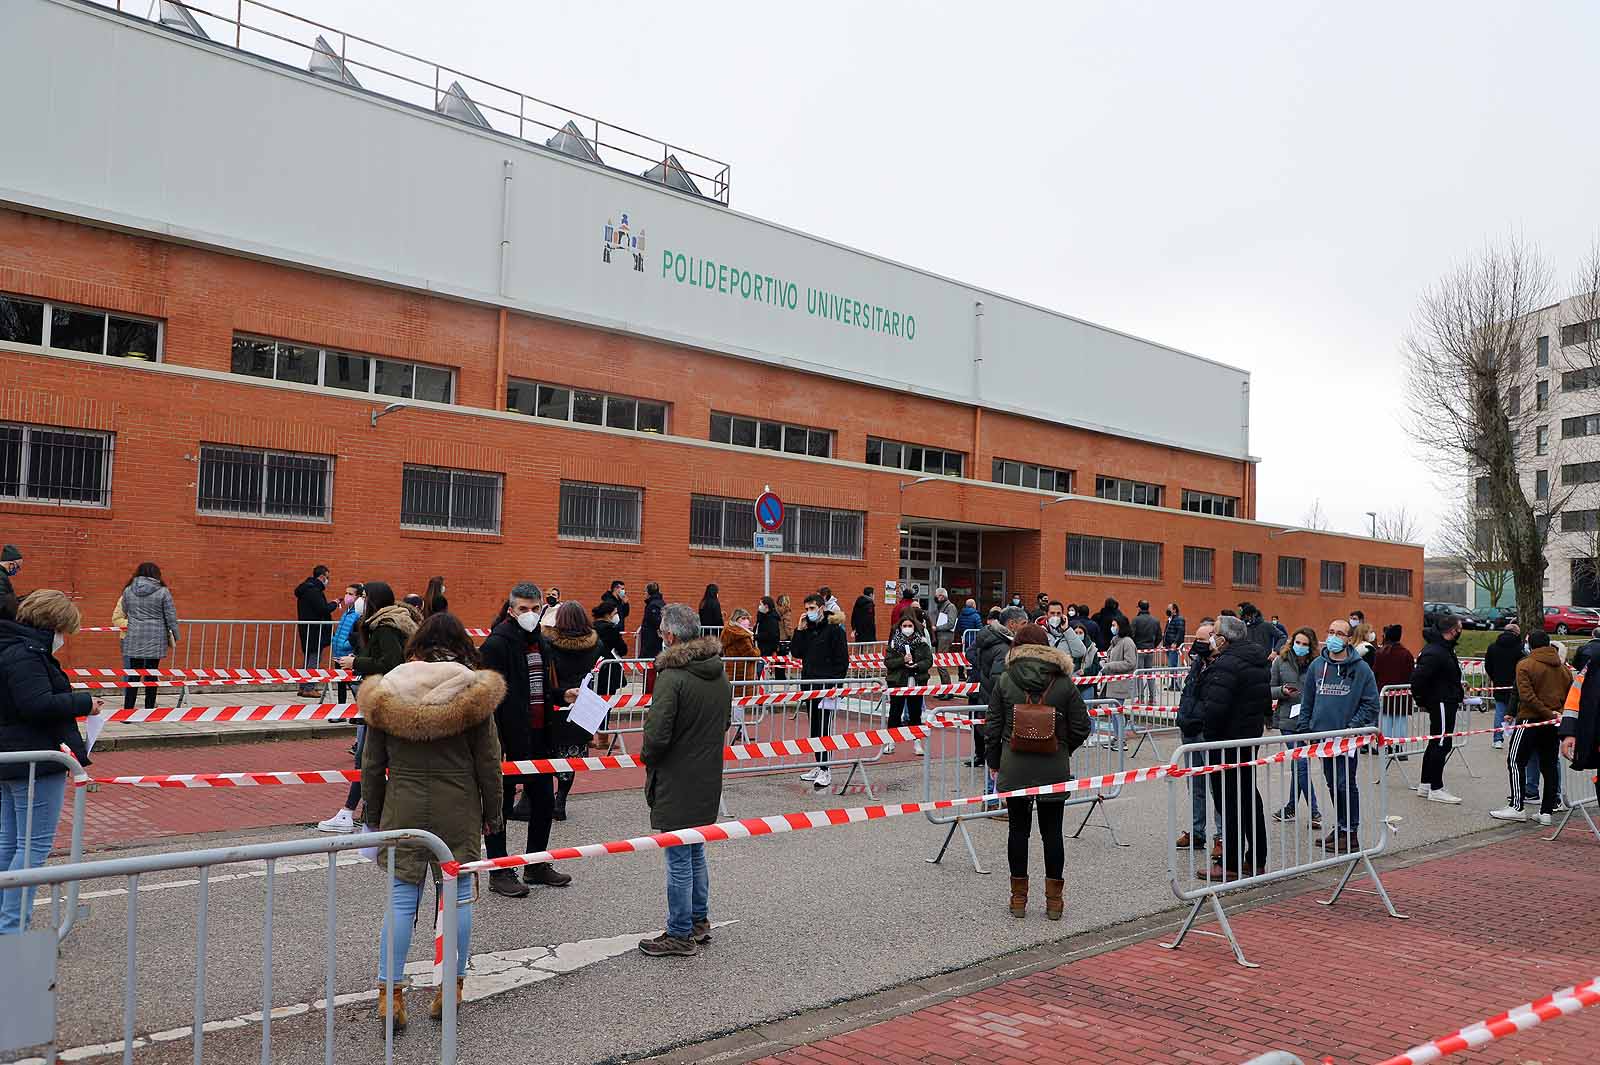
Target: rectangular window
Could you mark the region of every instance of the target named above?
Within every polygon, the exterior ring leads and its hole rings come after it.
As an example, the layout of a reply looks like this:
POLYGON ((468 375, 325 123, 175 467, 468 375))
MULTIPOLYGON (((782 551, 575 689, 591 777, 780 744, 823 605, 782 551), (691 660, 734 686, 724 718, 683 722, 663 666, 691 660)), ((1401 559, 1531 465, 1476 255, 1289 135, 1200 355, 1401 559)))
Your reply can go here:
POLYGON ((106 433, 14 423, 0 423, 0 500, 104 507, 110 504, 113 435, 106 433))
POLYGON ((1536 456, 1543 456, 1547 454, 1549 449, 1549 426, 1545 425, 1536 426, 1536 456))
POLYGON ((0 294, 0 343, 10 343, 41 348, 138 359, 151 362, 160 361, 163 325, 160 321, 136 317, 106 310, 71 306, 50 301, 0 294))
POLYGON ((232 341, 231 371, 235 374, 370 394, 447 403, 454 402, 454 370, 301 344, 284 340, 235 334, 232 341))
POLYGON ((1096 497, 1158 507, 1162 505, 1163 486, 1153 484, 1103 476, 1096 476, 1096 497))
POLYGON ((661 402, 633 397, 582 390, 512 378, 507 383, 506 410, 536 417, 659 434, 666 433, 667 405, 661 402))
POLYGON ((1181 506, 1183 510, 1199 513, 1233 517, 1237 516, 1239 498, 1183 489, 1181 496, 1181 506))
POLYGON ((1475 498, 1477 507, 1486 507, 1492 505, 1492 480, 1487 476, 1479 476, 1475 482, 1475 498))
POLYGON ((1305 559, 1300 557, 1280 556, 1278 560, 1277 586, 1280 590, 1293 591, 1303 591, 1305 583, 1305 559))
POLYGON ((497 534, 500 530, 503 474, 407 465, 403 469, 401 511, 401 525, 408 528, 497 534))
POLYGON ((1212 548, 1184 546, 1184 564, 1183 581, 1187 583, 1210 585, 1214 582, 1214 560, 1215 552, 1212 548))
POLYGON ((1560 343, 1564 347, 1576 344, 1584 343, 1592 337, 1600 333, 1600 319, 1577 323, 1562 326, 1560 330, 1560 343))
POLYGON ((1542 412, 1548 410, 1549 388, 1549 382, 1546 380, 1540 380, 1536 382, 1536 409, 1542 412))
POLYGON ((992 482, 1034 488, 1065 494, 1071 494, 1075 471, 1036 465, 1018 461, 995 458, 992 464, 992 482))
MULTIPOLYGON (((805 506, 790 506, 786 511, 784 524, 779 531, 783 538, 785 554, 800 554, 857 559, 863 555, 864 512, 805 506)), ((756 528, 753 501, 692 495, 690 517, 690 546, 730 550, 753 551, 756 528)))
POLYGON ((1536 501, 1543 501, 1547 500, 1549 495, 1549 476, 1548 471, 1542 470, 1536 471, 1536 501))
POLYGON ((1382 596, 1409 597, 1411 593, 1412 570, 1362 565, 1359 568, 1359 591, 1362 596, 1382 596))
POLYGON ((558 535, 567 538, 613 542, 640 543, 642 492, 636 488, 577 482, 561 481, 559 491, 558 535))
POLYGON ((1336 561, 1325 561, 1320 562, 1320 591, 1325 594, 1345 594, 1345 563, 1336 561))
POLYGON ((712 411, 710 418, 710 430, 709 439, 715 442, 816 457, 832 457, 833 435, 830 431, 786 424, 712 411))
POLYGON ((959 477, 963 475, 965 457, 962 453, 917 445, 868 437, 865 461, 869 464, 896 467, 910 471, 959 477))
POLYGON ((1564 511, 1561 515, 1561 527, 1563 532, 1592 532, 1600 528, 1600 511, 1594 510, 1581 510, 1579 511, 1564 511))
POLYGON ((1520 415, 1521 409, 1521 391, 1520 386, 1513 385, 1508 388, 1508 411, 1509 415, 1514 417, 1520 415))
POLYGON ((327 521, 331 518, 333 457, 218 445, 202 445, 200 451, 197 509, 200 513, 285 519, 327 521))
POLYGON ((1244 588, 1259 588, 1262 556, 1258 553, 1251 552, 1233 551, 1233 586, 1244 588))
POLYGON ((1590 462, 1570 464, 1561 466, 1561 478, 1563 486, 1571 486, 1592 483, 1600 483, 1600 462, 1590 462))
POLYGON ((1538 336, 1536 343, 1536 362, 1538 368, 1547 368, 1549 364, 1549 335, 1538 336))
POLYGON ((1586 390, 1600 386, 1600 367, 1588 367, 1576 370, 1563 371, 1561 381, 1562 392, 1586 390))
POLYGON ((1066 572, 1094 576, 1117 577, 1151 580, 1160 580, 1162 544, 1157 543, 1069 534, 1067 538, 1066 572))
POLYGON ((1572 417, 1563 419, 1561 425, 1561 435, 1563 439, 1590 436, 1600 436, 1600 414, 1592 414, 1572 417))

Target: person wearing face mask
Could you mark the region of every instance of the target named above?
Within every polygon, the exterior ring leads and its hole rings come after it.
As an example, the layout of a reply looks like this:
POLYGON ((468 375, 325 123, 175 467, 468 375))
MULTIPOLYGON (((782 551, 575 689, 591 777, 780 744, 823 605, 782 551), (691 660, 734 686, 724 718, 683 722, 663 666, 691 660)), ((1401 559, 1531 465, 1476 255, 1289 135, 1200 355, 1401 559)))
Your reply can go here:
MULTIPOLYGON (((497 672, 505 682, 506 692, 494 714, 504 760, 527 760, 551 756, 554 720, 547 710, 548 670, 539 631, 543 597, 536 583, 521 582, 512 588, 500 618, 480 648, 483 668, 497 672)), ((514 819, 515 790, 520 781, 529 809, 527 837, 523 853, 548 850, 555 803, 554 777, 550 774, 522 776, 508 775, 502 778, 502 819, 499 829, 484 836, 486 857, 504 857, 507 853, 506 822, 514 819)), ((527 867, 520 883, 515 870, 496 870, 490 873, 490 891, 511 898, 526 898, 530 883, 562 888, 571 883, 571 876, 546 863, 527 867)))
POLYGON ((557 587, 551 587, 545 595, 538 626, 541 629, 554 627, 555 623, 556 612, 561 604, 561 590, 557 587))
POLYGON ((721 631, 721 652, 728 679, 732 682, 747 682, 759 679, 761 672, 760 653, 754 639, 755 622, 748 610, 741 607, 733 610, 728 623, 721 631))
MULTIPOLYGON (((1182 648, 1186 632, 1186 622, 1176 602, 1170 602, 1166 610, 1166 620, 1163 630, 1161 645, 1166 652, 1166 667, 1175 670, 1179 668, 1182 648)), ((1178 687, 1180 682, 1175 679, 1169 686, 1174 688, 1178 687)))
POLYGON ((772 596, 768 595, 762 597, 758 605, 755 621, 754 637, 758 653, 764 658, 778 655, 781 641, 781 628, 778 616, 776 603, 772 596))
POLYGON ((20 549, 11 544, 6 544, 0 551, 0 620, 15 620, 18 601, 11 578, 20 570, 22 563, 22 555, 20 549))
POLYGON ((1112 639, 1111 632, 1112 624, 1116 622, 1120 634, 1129 635, 1129 621, 1121 611, 1118 601, 1113 597, 1107 597, 1101 609, 1093 618, 1097 627, 1096 641, 1100 651, 1108 652, 1112 639))
MULTIPOLYGON (((1455 648, 1461 632, 1460 620, 1448 614, 1438 614, 1431 619, 1431 625, 1424 630, 1424 647, 1418 656, 1410 682, 1414 705, 1429 714, 1429 736, 1456 731, 1456 719, 1464 698, 1461 669, 1455 648)), ((1416 791, 1420 797, 1441 803, 1460 804, 1461 799, 1444 789, 1442 779, 1444 765, 1453 747, 1453 739, 1429 740, 1424 753, 1421 778, 1416 791)))
MULTIPOLYGON (((331 653, 334 661, 354 654, 356 649, 353 642, 356 625, 365 612, 364 588, 360 583, 346 586, 340 601, 342 613, 332 636, 331 653)), ((337 697, 341 703, 347 699, 347 691, 354 688, 359 682, 340 680, 338 684, 337 697)))
MULTIPOLYGON (((1237 617, 1219 616, 1212 640, 1212 661, 1202 674, 1197 693, 1202 720, 1202 737, 1205 742, 1252 739, 1262 736, 1271 705, 1268 652, 1250 636, 1245 622, 1237 617)), ((1211 764, 1245 763, 1242 767, 1208 774, 1214 801, 1222 810, 1223 851, 1220 859, 1200 876, 1215 881, 1239 879, 1265 870, 1269 856, 1266 819, 1251 762, 1256 756, 1256 747, 1248 745, 1210 750, 1211 764)))
MULTIPOLYGON (((790 655, 801 662, 801 681, 839 681, 848 676, 849 662, 848 641, 842 613, 827 612, 822 595, 813 592, 804 599, 804 613, 797 623, 790 644, 790 655)), ((807 704, 811 737, 827 735, 833 712, 837 705, 837 699, 816 699, 807 704)), ((802 779, 811 782, 818 790, 832 786, 827 752, 816 752, 816 767, 802 775, 802 779)), ((827 683, 812 683, 803 686, 809 689, 828 687, 827 683)))
MULTIPOLYGON (((357 652, 363 649, 354 644, 358 637, 358 623, 366 612, 364 585, 359 584, 347 585, 341 602, 344 611, 332 638, 332 654, 336 664, 343 659, 353 660, 357 652)), ((319 831, 343 834, 353 832, 357 823, 356 814, 362 795, 361 780, 355 779, 348 786, 346 799, 334 816, 318 823, 316 827, 319 831)), ((360 769, 364 746, 366 725, 357 726, 356 740, 351 750, 356 769, 360 769)), ((338 682, 337 699, 342 703, 348 699, 348 692, 359 690, 361 680, 358 676, 355 680, 338 682)))
MULTIPOLYGON (((951 653, 955 643, 956 626, 959 619, 959 613, 954 603, 950 600, 946 588, 937 588, 927 622, 933 642, 934 652, 939 655, 951 653)), ((948 667, 942 664, 937 667, 941 684, 947 686, 950 682, 948 667)))
MULTIPOLYGON (((1102 685, 1103 697, 1126 703, 1134 702, 1139 696, 1139 682, 1131 676, 1141 666, 1140 657, 1136 643, 1120 615, 1110 620, 1108 645, 1105 657, 1101 663, 1101 671, 1104 675, 1121 678, 1107 681, 1102 685)), ((1093 719, 1094 731, 1087 742, 1090 747, 1108 741, 1113 748, 1127 749, 1124 735, 1126 718, 1120 715, 1098 716, 1093 719), (1112 732, 1109 740, 1102 740, 1103 729, 1112 732)))
MULTIPOLYGON (((329 601, 325 596, 330 577, 329 566, 317 564, 309 578, 299 584, 294 591, 297 606, 298 636, 304 655, 304 668, 311 671, 320 668, 322 654, 331 641, 328 623, 338 607, 337 601, 329 601)), ((318 697, 320 687, 318 683, 304 683, 299 686, 298 696, 303 699, 318 697)))
MULTIPOLYGON (((1214 632, 1214 619, 1207 617, 1201 619, 1188 652, 1188 670, 1181 689, 1177 721, 1182 742, 1186 744, 1200 742, 1203 729, 1203 718, 1198 696, 1199 682, 1211 659, 1211 638, 1214 632)), ((1207 800, 1210 782, 1203 776, 1190 777, 1191 803, 1191 829, 1177 836, 1176 847, 1204 851, 1207 841, 1207 800)), ((1204 756, 1197 752, 1190 756, 1189 766, 1204 764, 1204 756)), ((1221 859, 1221 840, 1218 835, 1211 858, 1221 859)), ((1220 826, 1220 808, 1213 802, 1216 823, 1220 826)))
POLYGON ((1085 658, 1087 648, 1080 631, 1068 625, 1063 604, 1059 601, 1051 601, 1047 607, 1043 623, 1048 645, 1069 655, 1073 664, 1073 672, 1080 668, 1085 658))
MULTIPOLYGON (((64 744, 81 766, 90 765, 87 748, 75 722, 78 717, 99 714, 104 704, 84 691, 74 691, 56 656, 68 638, 81 628, 81 612, 63 592, 41 588, 20 600, 15 619, 0 619, 0 749, 7 752, 59 750, 64 744)), ((15 871, 43 865, 54 839, 68 782, 65 768, 53 762, 34 763, 31 781, 29 762, 0 764, 0 811, 7 829, 0 839, 0 870, 15 871)), ((0 935, 25 930, 33 912, 33 889, 0 892, 0 935)))
MULTIPOLYGON (((619 600, 602 598, 593 609, 593 627, 596 634, 602 661, 596 680, 595 689, 598 694, 608 697, 623 687, 623 667, 619 661, 628 657, 626 642, 623 634, 619 600)), ((595 739, 602 742, 601 735, 597 732, 595 739)))
MULTIPOLYGON (((1336 619, 1329 624, 1322 653, 1315 658, 1305 672, 1300 714, 1292 723, 1296 733, 1323 732, 1371 727, 1379 723, 1380 697, 1375 675, 1358 653, 1345 619, 1336 619)), ((1321 758, 1324 779, 1335 800, 1336 827, 1319 844, 1326 850, 1346 853, 1362 849, 1359 839, 1360 811, 1356 753, 1321 758)))
MULTIPOLYGON (((933 659, 933 651, 920 607, 913 605, 902 614, 900 625, 892 636, 885 654, 886 684, 890 688, 928 685, 933 659)), ((892 729, 905 724, 918 727, 922 722, 923 695, 890 695, 890 706, 887 726, 892 729)), ((923 742, 918 738, 914 743, 914 752, 919 756, 924 753, 923 742)), ((893 754, 896 745, 891 742, 884 744, 884 754, 893 754)))
MULTIPOLYGON (((660 631, 662 615, 666 604, 658 583, 650 582, 645 586, 646 598, 638 635, 638 653, 641 658, 652 659, 659 655, 664 646, 660 631)), ((653 672, 648 675, 653 677, 653 672)))
MULTIPOLYGON (((998 619, 990 621, 976 637, 969 659, 979 682, 979 691, 972 705, 987 708, 993 693, 995 683, 1004 672, 1007 655, 1011 649, 1015 633, 1029 623, 1027 612, 1019 606, 1003 608, 998 619)), ((966 764, 970 767, 986 767, 985 736, 983 729, 974 728, 974 755, 966 764)))

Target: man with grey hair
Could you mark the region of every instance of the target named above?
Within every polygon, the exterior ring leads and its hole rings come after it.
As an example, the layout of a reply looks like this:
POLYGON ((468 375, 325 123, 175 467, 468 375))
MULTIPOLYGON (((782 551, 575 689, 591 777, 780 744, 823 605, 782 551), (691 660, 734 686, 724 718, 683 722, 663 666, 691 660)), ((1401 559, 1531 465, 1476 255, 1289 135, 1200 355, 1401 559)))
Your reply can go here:
MULTIPOLYGON (((542 608, 540 587, 524 581, 513 587, 497 622, 480 648, 483 669, 497 671, 505 681, 506 693, 494 715, 504 760, 520 760, 547 757, 551 754, 550 732, 546 719, 546 664, 543 659, 538 623, 542 608)), ((528 832, 524 853, 547 850, 555 805, 553 776, 546 774, 523 776, 506 774, 502 777, 504 818, 508 822, 515 819, 515 789, 520 781, 528 808, 528 832)), ((530 883, 563 888, 573 879, 546 862, 526 867, 520 883, 514 870, 494 870, 490 875, 490 891, 512 898, 527 897, 530 883)), ((507 833, 504 829, 484 836, 487 856, 493 858, 507 855, 507 833)))
MULTIPOLYGON (((998 619, 987 624, 976 637, 969 660, 975 671, 979 685, 979 692, 971 712, 975 715, 986 711, 996 682, 1005 671, 1006 659, 1017 631, 1029 623, 1027 611, 1019 606, 1009 606, 1002 610, 998 619)), ((982 729, 974 729, 974 757, 967 765, 974 766, 985 765, 984 734, 982 729)))
MULTIPOLYGON (((1202 720, 1202 739, 1207 742, 1249 739, 1262 737, 1271 705, 1268 651, 1251 637, 1246 623, 1235 616, 1217 618, 1211 663, 1200 676, 1196 693, 1202 720)), ((1202 876, 1212 881, 1231 880, 1251 876, 1267 868, 1267 830, 1263 806, 1255 784, 1253 768, 1247 767, 1210 774, 1212 798, 1222 811, 1223 854, 1202 876)), ((1248 762, 1256 757, 1256 747, 1247 745, 1211 750, 1209 764, 1248 762)))
MULTIPOLYGON (((651 825, 657 832, 672 832, 714 823, 719 811, 722 786, 724 739, 731 720, 732 690, 722 662, 720 638, 699 636, 699 612, 682 604, 670 604, 663 611, 660 631, 665 647, 655 660, 657 678, 645 722, 640 758, 646 767, 646 800, 651 812, 651 825)), ((703 842, 665 848, 668 921, 663 935, 639 942, 639 951, 650 956, 692 956, 711 939, 708 904, 709 882, 703 842)))
MULTIPOLYGON (((959 613, 958 609, 948 596, 947 590, 941 587, 936 589, 933 603, 929 612, 929 627, 934 636, 934 649, 936 654, 945 654, 952 650, 959 613)), ((941 684, 946 685, 950 683, 948 667, 941 664, 937 667, 941 684)))

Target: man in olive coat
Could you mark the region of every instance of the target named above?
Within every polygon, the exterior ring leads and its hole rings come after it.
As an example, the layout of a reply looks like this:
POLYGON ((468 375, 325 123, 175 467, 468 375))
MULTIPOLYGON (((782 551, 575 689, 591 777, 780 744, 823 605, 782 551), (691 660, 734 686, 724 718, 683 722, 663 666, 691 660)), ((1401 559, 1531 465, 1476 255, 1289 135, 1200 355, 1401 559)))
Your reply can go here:
MULTIPOLYGON (((645 724, 640 758, 646 766, 646 799, 651 811, 651 825, 659 832, 670 832, 714 823, 720 808, 725 739, 731 720, 732 690, 724 669, 718 637, 701 637, 698 612, 682 604, 672 604, 663 609, 660 630, 665 648, 656 659, 656 680, 645 724)), ((664 934, 640 942, 639 949, 649 956, 692 956, 711 938, 708 905, 709 883, 703 843, 686 843, 666 849, 668 919, 664 934)))

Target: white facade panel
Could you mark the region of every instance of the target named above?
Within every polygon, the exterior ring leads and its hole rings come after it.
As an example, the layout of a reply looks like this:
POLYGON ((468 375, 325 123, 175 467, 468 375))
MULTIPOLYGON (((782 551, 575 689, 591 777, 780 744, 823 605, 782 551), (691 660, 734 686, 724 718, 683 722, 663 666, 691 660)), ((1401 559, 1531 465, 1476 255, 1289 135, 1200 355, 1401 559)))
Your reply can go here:
POLYGON ((0 162, 0 199, 135 229, 886 386, 959 400, 1213 454, 1247 456, 1247 373, 897 264, 324 81, 64 0, 11 0, 0 40, 0 83, 11 100, 39 100, 38 106, 12 109, 23 130, 0 162), (501 291, 502 177, 506 160, 513 162, 507 282, 501 291), (627 249, 614 246, 624 213, 629 223, 627 249), (608 224, 613 235, 611 262, 604 261, 608 224))

